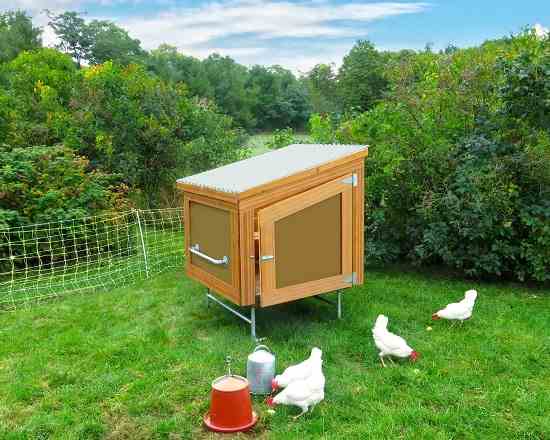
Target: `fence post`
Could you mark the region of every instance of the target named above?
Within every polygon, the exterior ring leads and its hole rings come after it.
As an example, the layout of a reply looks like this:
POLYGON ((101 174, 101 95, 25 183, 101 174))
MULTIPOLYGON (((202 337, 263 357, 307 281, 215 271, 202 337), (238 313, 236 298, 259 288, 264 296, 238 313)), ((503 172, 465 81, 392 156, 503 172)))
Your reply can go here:
POLYGON ((147 279, 149 277, 148 266, 147 254, 146 249, 143 233, 141 222, 139 214, 139 210, 135 209, 134 211, 135 211, 137 219, 139 231, 142 247, 144 258, 144 263, 145 267, 146 277, 147 279))

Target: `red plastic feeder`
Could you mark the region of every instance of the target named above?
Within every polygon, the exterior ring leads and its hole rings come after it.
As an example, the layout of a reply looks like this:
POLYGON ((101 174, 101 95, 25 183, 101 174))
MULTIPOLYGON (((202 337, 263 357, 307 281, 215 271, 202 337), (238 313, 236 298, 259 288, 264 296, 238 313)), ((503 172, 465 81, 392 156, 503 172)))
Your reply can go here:
POLYGON ((257 414, 252 409, 248 380, 242 376, 227 374, 216 379, 212 382, 211 401, 210 412, 204 416, 204 422, 209 430, 219 432, 233 432, 246 431, 255 425, 258 419, 257 414))

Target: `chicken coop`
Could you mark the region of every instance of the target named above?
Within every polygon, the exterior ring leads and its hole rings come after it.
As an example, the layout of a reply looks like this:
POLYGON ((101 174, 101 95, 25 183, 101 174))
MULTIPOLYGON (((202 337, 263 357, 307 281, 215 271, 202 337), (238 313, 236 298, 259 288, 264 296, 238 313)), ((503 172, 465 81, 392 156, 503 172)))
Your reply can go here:
POLYGON ((219 304, 250 324, 255 338, 256 309, 336 291, 338 316, 341 317, 341 290, 363 282, 364 226, 364 161, 368 153, 368 146, 358 145, 293 144, 289 146, 178 180, 177 185, 183 196, 185 231, 186 274, 207 287, 207 300, 219 304), (250 308, 250 315, 246 317, 244 309, 237 310, 233 305, 250 308))

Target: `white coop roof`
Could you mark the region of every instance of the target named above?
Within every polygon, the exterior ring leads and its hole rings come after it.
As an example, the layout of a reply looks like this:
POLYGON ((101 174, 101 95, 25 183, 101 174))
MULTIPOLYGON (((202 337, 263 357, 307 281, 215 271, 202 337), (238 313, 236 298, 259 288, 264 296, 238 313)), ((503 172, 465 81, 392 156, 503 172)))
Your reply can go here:
POLYGON ((200 187, 228 193, 238 194, 259 186, 281 179, 360 152, 367 152, 369 146, 363 145, 311 144, 293 144, 286 147, 233 163, 214 169, 194 175, 179 179, 178 183, 200 187))

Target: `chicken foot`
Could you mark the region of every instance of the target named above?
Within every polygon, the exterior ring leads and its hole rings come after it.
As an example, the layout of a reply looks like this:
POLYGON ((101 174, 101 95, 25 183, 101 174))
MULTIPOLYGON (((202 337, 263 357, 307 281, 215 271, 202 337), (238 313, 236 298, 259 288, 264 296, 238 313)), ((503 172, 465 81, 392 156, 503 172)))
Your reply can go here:
POLYGON ((293 420, 296 420, 297 419, 308 412, 308 409, 307 408, 305 409, 302 408, 302 412, 301 413, 297 415, 292 417, 293 420))
POLYGON ((383 367, 386 367, 386 364, 384 362, 383 356, 379 355, 379 357, 383 367))

